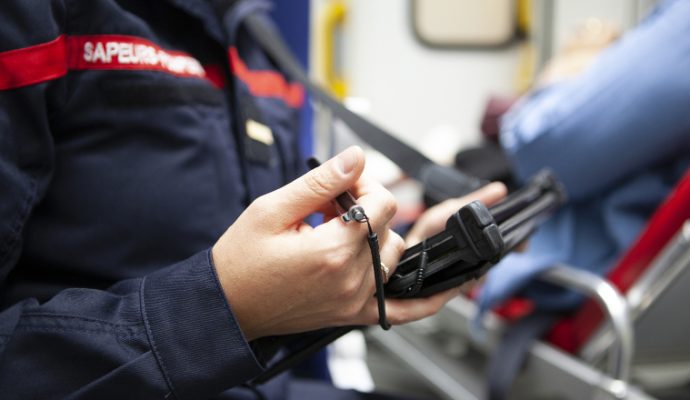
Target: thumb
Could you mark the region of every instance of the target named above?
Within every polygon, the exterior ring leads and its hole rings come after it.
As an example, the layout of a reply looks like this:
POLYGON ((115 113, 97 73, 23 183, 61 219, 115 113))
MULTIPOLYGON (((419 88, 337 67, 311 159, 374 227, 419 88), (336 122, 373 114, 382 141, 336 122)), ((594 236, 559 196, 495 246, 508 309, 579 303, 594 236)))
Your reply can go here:
POLYGON ((364 167, 364 152, 359 146, 351 146, 333 158, 283 187, 266 195, 270 198, 271 210, 267 210, 275 221, 279 221, 284 228, 301 221, 343 192, 352 187, 361 175, 364 167))

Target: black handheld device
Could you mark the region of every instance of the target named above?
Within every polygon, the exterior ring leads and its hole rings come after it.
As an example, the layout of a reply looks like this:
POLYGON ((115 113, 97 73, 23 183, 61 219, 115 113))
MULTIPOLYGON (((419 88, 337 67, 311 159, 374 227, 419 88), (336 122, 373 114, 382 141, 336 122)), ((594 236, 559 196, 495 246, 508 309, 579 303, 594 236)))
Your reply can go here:
POLYGON ((385 287, 387 297, 407 298, 428 296, 459 285, 483 275, 506 254, 527 238, 537 226, 566 201, 565 192, 561 185, 549 171, 542 171, 531 179, 529 183, 500 202, 490 207, 477 201, 467 204, 449 218, 443 231, 407 249, 401 259, 395 272, 385 287))

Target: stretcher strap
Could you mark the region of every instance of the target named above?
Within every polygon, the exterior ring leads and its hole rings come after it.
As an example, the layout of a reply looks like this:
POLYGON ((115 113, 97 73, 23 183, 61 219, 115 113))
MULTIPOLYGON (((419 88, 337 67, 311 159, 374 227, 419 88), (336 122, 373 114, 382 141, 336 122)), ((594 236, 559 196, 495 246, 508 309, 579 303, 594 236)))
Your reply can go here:
POLYGON ((267 19, 261 15, 253 14, 247 16, 244 21, 252 36, 287 75, 301 84, 319 101, 332 111, 335 116, 341 120, 357 135, 368 144, 399 166, 405 173, 421 182, 425 189, 427 199, 432 203, 437 203, 449 198, 458 197, 477 189, 484 184, 480 179, 463 173, 453 168, 443 166, 436 164, 420 152, 402 141, 392 134, 349 110, 345 106, 308 78, 308 74, 292 54, 285 43, 267 19))

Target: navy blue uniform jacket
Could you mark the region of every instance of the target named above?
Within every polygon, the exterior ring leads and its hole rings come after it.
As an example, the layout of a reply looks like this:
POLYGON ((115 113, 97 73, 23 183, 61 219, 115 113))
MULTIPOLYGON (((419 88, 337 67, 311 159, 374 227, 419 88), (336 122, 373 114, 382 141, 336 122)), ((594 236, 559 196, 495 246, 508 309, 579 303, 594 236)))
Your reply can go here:
MULTIPOLYGON (((303 101, 303 88, 288 81, 250 39, 240 23, 249 12, 263 12, 266 4, 245 0, 227 12, 217 12, 208 0, 2 0, 0 14, 0 399, 88 398, 155 398, 206 399, 234 387, 227 395, 233 398, 255 398, 251 391, 238 387, 262 371, 262 365, 245 339, 220 288, 210 260, 210 247, 253 199, 292 180, 300 170, 296 135, 297 109, 303 101), (272 128, 272 135, 259 128, 250 138, 246 128, 248 119, 272 128)), ((262 388, 269 399, 281 397, 280 379, 262 388)))

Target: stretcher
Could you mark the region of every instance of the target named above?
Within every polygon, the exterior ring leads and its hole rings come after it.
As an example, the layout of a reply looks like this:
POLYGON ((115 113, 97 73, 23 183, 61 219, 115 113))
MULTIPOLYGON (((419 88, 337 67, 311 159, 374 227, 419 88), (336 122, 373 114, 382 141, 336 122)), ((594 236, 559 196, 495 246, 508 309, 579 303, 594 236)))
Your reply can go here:
MULTIPOLYGON (((535 343, 530 350, 525 364, 510 392, 510 398, 620 399, 677 398, 688 398, 690 391, 690 320, 687 309, 690 302, 690 172, 689 170, 664 203, 660 205, 637 240, 605 278, 565 265, 558 265, 544 273, 540 279, 586 294, 590 299, 574 314, 557 322, 542 341, 535 343)), ((485 369, 488 356, 495 351, 510 314, 507 310, 524 307, 518 299, 504 308, 502 315, 491 313, 482 321, 484 331, 480 337, 471 327, 477 308, 471 299, 462 297, 450 302, 438 316, 430 320, 395 328, 388 334, 372 330, 366 333, 375 345, 382 348, 424 379, 441 399, 485 399, 485 369)))

